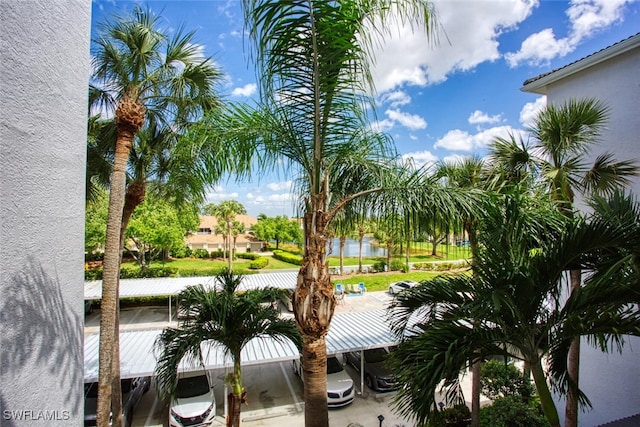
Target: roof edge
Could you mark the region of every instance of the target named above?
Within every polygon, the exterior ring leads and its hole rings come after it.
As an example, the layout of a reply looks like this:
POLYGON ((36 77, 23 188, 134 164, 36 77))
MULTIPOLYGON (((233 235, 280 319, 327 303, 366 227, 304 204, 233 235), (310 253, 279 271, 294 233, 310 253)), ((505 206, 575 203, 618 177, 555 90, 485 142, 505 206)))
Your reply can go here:
POLYGON ((524 92, 534 93, 544 95, 547 93, 546 87, 550 84, 593 66, 631 50, 640 46, 640 32, 621 41, 592 54, 560 68, 527 80, 523 84, 520 90, 524 92))

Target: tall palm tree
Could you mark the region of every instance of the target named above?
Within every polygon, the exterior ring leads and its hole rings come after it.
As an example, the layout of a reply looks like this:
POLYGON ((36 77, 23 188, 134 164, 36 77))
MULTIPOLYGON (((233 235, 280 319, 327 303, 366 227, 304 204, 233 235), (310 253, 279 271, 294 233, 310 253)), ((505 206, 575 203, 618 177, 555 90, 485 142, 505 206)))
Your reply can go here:
POLYGON ((606 349, 609 342, 620 342, 625 334, 640 335, 640 311, 628 307, 638 300, 638 292, 632 290, 637 284, 638 242, 638 207, 604 217, 596 215, 588 221, 569 221, 558 214, 553 206, 540 210, 534 200, 508 195, 502 206, 495 206, 482 222, 482 231, 479 235, 482 245, 472 269, 474 274, 447 275, 430 280, 398 296, 389 311, 393 327, 402 340, 392 357, 395 372, 407 386, 399 392, 398 411, 416 416, 420 422, 437 416, 435 393, 442 380, 446 386, 456 385, 461 371, 475 360, 492 355, 502 355, 527 362, 531 369, 544 414, 551 426, 559 426, 559 417, 543 370, 542 359, 551 354, 553 376, 558 380, 553 384, 567 388, 566 353, 572 338, 587 336, 606 349), (560 282, 566 271, 577 266, 590 271, 583 287, 577 290, 566 300, 561 297, 563 286, 560 282), (621 260, 622 273, 611 265, 621 260), (620 279, 633 276, 634 281, 620 279), (627 218, 622 222, 611 218, 627 218), (603 292, 605 282, 610 288, 603 292))
POLYGON ((293 320, 281 318, 278 311, 270 304, 265 305, 261 304, 264 298, 277 299, 284 291, 279 289, 267 288, 238 292, 243 277, 226 270, 216 275, 215 288, 209 288, 202 285, 190 286, 180 293, 179 298, 181 309, 191 314, 177 328, 165 328, 156 343, 156 348, 160 352, 155 372, 156 383, 161 395, 165 397, 172 396, 176 392, 178 364, 183 360, 203 360, 203 345, 214 343, 222 345, 233 361, 233 371, 225 379, 231 390, 232 395, 227 426, 240 427, 241 402, 246 398, 242 380, 241 361, 241 350, 251 340, 262 337, 270 337, 282 340, 287 338, 300 347, 301 338, 293 320))
POLYGON ((305 386, 305 422, 307 426, 328 426, 326 384, 326 337, 336 304, 330 279, 326 256, 327 226, 345 205, 355 199, 397 185, 397 168, 393 159, 395 151, 386 136, 372 131, 368 124, 368 105, 372 105, 369 65, 374 38, 388 33, 396 18, 405 23, 422 25, 430 35, 433 29, 433 12, 429 3, 421 1, 398 2, 389 0, 332 2, 307 0, 295 0, 285 3, 275 0, 244 0, 243 4, 249 35, 252 40, 261 84, 261 102, 257 107, 235 106, 221 117, 213 117, 209 123, 213 129, 223 127, 230 133, 224 136, 234 142, 245 142, 247 150, 261 146, 265 164, 282 164, 295 174, 305 238, 305 247, 294 299, 294 311, 297 325, 303 336, 303 359, 305 386))
MULTIPOLYGON (((466 157, 454 163, 442 162, 438 165, 436 175, 447 180, 447 185, 450 185, 471 190, 485 189, 487 187, 486 166, 482 159, 475 157, 466 157)), ((477 360, 471 367, 472 374, 471 419, 472 417, 471 427, 478 427, 480 422, 480 376, 481 360, 477 360)), ((473 264, 479 251, 478 233, 477 229, 478 225, 478 219, 475 215, 465 212, 461 212, 461 217, 462 227, 469 240, 472 260, 473 264)))
POLYGON ((220 226, 224 229, 226 245, 228 246, 228 267, 229 271, 232 271, 235 246, 231 247, 232 239, 235 243, 233 237, 234 221, 237 215, 241 215, 246 214, 246 209, 241 203, 235 200, 226 200, 217 205, 211 204, 207 205, 205 208, 210 214, 216 216, 220 226))
MULTIPOLYGON (((112 383, 119 384, 118 372, 112 376, 112 369, 119 369, 116 339, 119 327, 117 318, 118 280, 122 246, 122 222, 125 203, 126 172, 129 155, 136 133, 149 121, 169 124, 182 122, 201 114, 203 110, 212 106, 216 99, 212 88, 221 74, 210 60, 202 58, 193 39, 194 33, 179 29, 171 39, 158 25, 158 18, 149 11, 135 8, 131 16, 116 17, 113 21, 104 23, 99 34, 93 39, 93 70, 90 98, 94 107, 114 112, 116 136, 112 170, 109 184, 110 196, 103 268, 103 281, 101 310, 99 392, 97 413, 98 425, 104 426, 108 425, 111 406, 112 383)), ((113 393, 116 401, 114 413, 121 414, 120 393, 113 393)), ((115 422, 119 424, 117 416, 115 422)))
MULTIPOLYGON (((590 149, 597 143, 608 118, 609 111, 607 106, 592 97, 585 99, 571 99, 559 105, 548 105, 540 113, 529 130, 535 141, 533 152, 540 166, 543 179, 548 183, 552 198, 558 203, 559 210, 568 217, 572 218, 576 192, 584 195, 595 194, 609 194, 615 189, 629 184, 629 177, 638 175, 638 166, 631 161, 615 161, 609 152, 597 156, 593 164, 589 166, 590 149)), ((577 427, 578 415, 580 342, 577 338, 572 345, 569 355, 569 377, 572 383, 566 398, 565 427, 577 427)), ((581 272, 574 269, 571 273, 571 291, 581 287, 581 272)))

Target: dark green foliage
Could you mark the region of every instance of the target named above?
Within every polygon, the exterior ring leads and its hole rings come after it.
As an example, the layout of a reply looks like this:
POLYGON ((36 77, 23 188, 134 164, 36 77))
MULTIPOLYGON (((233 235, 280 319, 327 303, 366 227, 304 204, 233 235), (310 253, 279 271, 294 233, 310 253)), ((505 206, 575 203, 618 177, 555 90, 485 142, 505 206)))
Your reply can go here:
POLYGON ((524 377, 520 370, 512 364, 502 362, 495 360, 491 360, 482 365, 481 372, 481 376, 480 381, 482 394, 493 400, 503 397, 513 396, 518 397, 525 401, 529 401, 534 392, 534 389, 530 381, 524 377))
POLYGON ((405 266, 406 265, 405 262, 399 259, 397 259, 391 261, 391 266, 390 270, 393 271, 403 271, 403 269, 405 266))
POLYGON ((464 404, 459 404, 446 408, 443 410, 438 412, 436 417, 426 425, 428 427, 466 427, 470 425, 471 415, 469 408, 464 404))
POLYGON ((273 253, 273 257, 278 260, 296 265, 301 265, 302 263, 302 257, 280 250, 274 250, 273 253))
POLYGON ((238 258, 246 259, 255 260, 259 259, 261 257, 259 254, 247 252, 239 252, 241 253, 237 253, 236 256, 238 258))
POLYGON ((495 400, 491 406, 481 408, 480 413, 480 427, 546 427, 550 425, 539 412, 529 406, 519 398, 514 396, 507 396, 495 400))

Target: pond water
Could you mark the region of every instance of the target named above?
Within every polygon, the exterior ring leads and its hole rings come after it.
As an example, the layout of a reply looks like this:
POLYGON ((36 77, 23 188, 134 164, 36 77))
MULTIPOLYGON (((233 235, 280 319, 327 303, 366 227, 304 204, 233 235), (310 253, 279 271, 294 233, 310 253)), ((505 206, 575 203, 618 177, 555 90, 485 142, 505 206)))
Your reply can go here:
MULTIPOLYGON (((386 249, 372 244, 373 238, 364 236, 362 248, 362 257, 386 257, 386 249)), ((347 239, 344 248, 344 257, 359 257, 359 241, 354 239, 347 239)), ((340 256, 340 238, 334 238, 327 247, 327 252, 329 256, 340 256)))

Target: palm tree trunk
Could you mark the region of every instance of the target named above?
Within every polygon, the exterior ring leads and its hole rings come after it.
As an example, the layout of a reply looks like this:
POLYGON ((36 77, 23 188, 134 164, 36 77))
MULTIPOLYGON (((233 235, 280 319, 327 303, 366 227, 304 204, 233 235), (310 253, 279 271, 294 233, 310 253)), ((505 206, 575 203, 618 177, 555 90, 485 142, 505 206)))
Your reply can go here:
MULTIPOLYGON (((114 348, 112 366, 112 376, 113 374, 111 405, 113 415, 113 427, 120 427, 123 425, 122 412, 122 397, 120 377, 119 328, 119 298, 120 262, 118 267, 118 284, 116 290, 116 315, 114 333, 114 348)), ((120 230, 120 252, 121 258, 124 247, 126 230, 131 217, 136 208, 144 201, 146 193, 146 184, 143 182, 134 182, 127 187, 126 191, 120 230)))
POLYGON ((305 427, 328 427, 327 384, 326 371, 327 367, 326 350, 326 342, 324 337, 317 339, 310 338, 305 336, 303 343, 303 362, 305 417, 305 427))
POLYGON ((233 248, 231 247, 232 235, 232 223, 231 221, 227 221, 227 231, 228 253, 228 268, 231 273, 233 266, 233 248))
POLYGON ((363 244, 364 232, 365 231, 361 230, 359 232, 359 265, 358 272, 361 273, 362 273, 362 264, 363 260, 362 249, 363 244))
POLYGON ((472 408, 471 413, 471 427, 479 427, 480 423, 480 372, 481 364, 480 360, 473 362, 471 369, 472 375, 472 399, 471 404, 472 408))
MULTIPOLYGON (((328 264, 326 260, 326 252, 327 236, 326 232, 327 216, 321 209, 317 209, 311 213, 306 213, 304 217, 305 247, 303 262, 298 275, 296 291, 294 295, 294 313, 297 326, 303 338, 303 350, 302 348, 304 384, 305 422, 305 427, 328 427, 327 387, 326 376, 326 344, 325 340, 335 308, 336 302, 329 274, 328 264)), ((320 200, 316 200, 317 206, 324 207, 320 200)), ((316 198, 322 199, 321 195, 316 198)))
POLYGON ((118 279, 121 257, 120 233, 122 221, 126 181, 126 168, 134 133, 126 129, 118 129, 113 169, 111 177, 108 216, 103 267, 103 276, 100 327, 99 382, 99 388, 97 410, 97 425, 101 427, 109 425, 109 415, 111 411, 112 383, 120 378, 112 378, 112 373, 116 340, 118 293, 118 279))
POLYGON ((557 410, 549 389, 540 360, 539 359, 530 364, 534 380, 544 415, 551 427, 560 427, 560 424, 557 410))
POLYGON ((340 253, 339 257, 340 261, 340 274, 344 274, 344 249, 346 242, 346 236, 341 236, 340 239, 340 247, 339 251, 340 253))
MULTIPOLYGON (((565 411, 565 427, 577 427, 578 423, 578 391, 580 355, 580 338, 578 337, 572 340, 569 350, 568 357, 568 365, 567 365, 569 380, 570 381, 567 396, 565 411)), ((572 293, 581 286, 581 270, 570 270, 570 284, 572 293)))
POLYGON ((232 393, 230 393, 230 402, 229 409, 230 411, 227 417, 227 427, 240 427, 240 423, 241 405, 246 398, 242 383, 242 375, 241 370, 240 355, 234 355, 234 371, 231 378, 231 383, 232 393))

